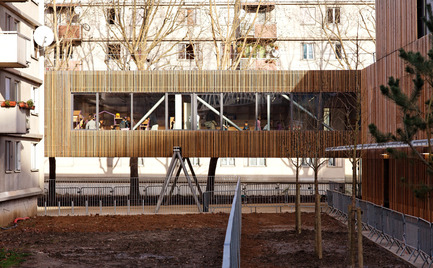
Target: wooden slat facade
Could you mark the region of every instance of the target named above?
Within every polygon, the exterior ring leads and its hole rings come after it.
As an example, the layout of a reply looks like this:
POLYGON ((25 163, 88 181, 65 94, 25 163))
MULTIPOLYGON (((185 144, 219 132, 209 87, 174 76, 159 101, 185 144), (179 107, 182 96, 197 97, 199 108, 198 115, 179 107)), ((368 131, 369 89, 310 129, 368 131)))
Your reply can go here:
POLYGON ((417 40, 417 0, 376 0, 376 57, 378 61, 397 51, 402 47, 404 47, 417 40))
MULTIPOLYGON (((293 153, 284 148, 283 144, 290 144, 293 135, 301 135, 312 144, 317 135, 313 132, 269 131, 213 131, 205 130, 185 131, 164 130, 154 131, 126 131, 110 130, 98 131, 72 130, 71 93, 120 92, 142 92, 151 93, 166 92, 175 93, 258 92, 354 92, 357 87, 354 77, 362 73, 358 71, 210 71, 141 71, 133 72, 115 71, 88 71, 62 72, 47 72, 45 79, 45 156, 53 157, 172 157, 172 146, 181 146, 185 156, 194 157, 286 157, 293 153)), ((321 155, 326 147, 344 145, 350 134, 337 131, 319 131, 321 142, 321 155)))
MULTIPOLYGON (((410 160, 404 159, 392 159, 384 160, 382 155, 386 152, 383 150, 369 150, 362 163, 362 199, 384 206, 385 168, 384 161, 389 161, 388 177, 389 183, 389 207, 394 210, 426 219, 433 222, 433 198, 427 198, 421 199, 416 197, 413 189, 423 183, 428 185, 432 179, 426 173, 426 169, 420 161, 415 159, 410 160), (406 182, 402 182, 401 178, 405 178, 406 182)), ((407 148, 402 150, 409 152, 407 148)))
MULTIPOLYGON (((417 40, 417 0, 376 0, 377 38, 376 42, 377 62, 362 71, 362 98, 364 110, 362 123, 363 135, 363 143, 369 143, 373 142, 368 132, 368 124, 375 123, 381 131, 395 133, 396 129, 402 126, 401 115, 395 104, 383 96, 380 91, 380 85, 386 85, 390 76, 400 79, 400 86, 407 95, 413 90, 413 77, 405 73, 405 64, 399 57, 399 49, 403 48, 407 51, 414 51, 426 55, 431 46, 431 34, 417 40)), ((384 206, 385 180, 388 179, 389 203, 390 208, 405 213, 433 221, 432 198, 422 199, 416 198, 414 193, 410 186, 422 183, 428 183, 432 180, 426 173, 426 168, 418 161, 403 159, 398 160, 394 159, 384 160, 382 155, 385 150, 368 150, 363 154, 362 165, 362 199, 384 206), (385 179, 385 161, 389 161, 388 175, 385 179), (409 184, 401 182, 402 177, 406 178, 409 184)), ((425 108, 424 104, 432 92, 428 87, 420 98, 420 106, 425 108)), ((420 133, 415 139, 426 139, 425 133, 420 133)))
MULTIPOLYGON (((399 56, 399 52, 395 52, 379 60, 374 64, 363 70, 362 78, 363 117, 362 123, 363 123, 362 129, 368 130, 368 124, 372 123, 376 124, 381 131, 386 132, 394 132, 398 127, 402 127, 401 117, 395 104, 382 95, 380 88, 381 85, 386 85, 390 76, 400 79, 400 86, 407 95, 413 90, 413 76, 408 75, 405 71, 405 65, 399 56)), ((410 44, 403 48, 407 51, 419 51, 421 54, 426 55, 431 46, 431 36, 425 36, 410 44)), ((431 90, 424 90, 419 102, 422 107, 429 97, 431 90)), ((368 143, 372 142, 371 137, 364 131, 364 143, 368 143)), ((423 139, 427 136, 420 134, 415 139, 423 139)))

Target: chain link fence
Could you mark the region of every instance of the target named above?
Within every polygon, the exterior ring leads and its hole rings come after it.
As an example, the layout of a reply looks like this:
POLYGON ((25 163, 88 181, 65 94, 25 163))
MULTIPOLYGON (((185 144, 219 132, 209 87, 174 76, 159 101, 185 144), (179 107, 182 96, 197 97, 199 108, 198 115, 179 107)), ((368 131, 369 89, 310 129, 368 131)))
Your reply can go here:
MULTIPOLYGON (((394 246, 395 253, 401 256, 408 253, 409 257, 408 260, 414 263, 420 258, 424 266, 433 266, 433 228, 432 223, 420 218, 408 215, 365 201, 356 199, 357 206, 362 209, 362 220, 364 228, 369 232, 368 237, 380 243, 391 250, 394 246)), ((344 221, 347 220, 348 205, 351 203, 350 196, 344 194, 339 192, 327 190, 327 202, 330 208, 330 214, 344 221)))

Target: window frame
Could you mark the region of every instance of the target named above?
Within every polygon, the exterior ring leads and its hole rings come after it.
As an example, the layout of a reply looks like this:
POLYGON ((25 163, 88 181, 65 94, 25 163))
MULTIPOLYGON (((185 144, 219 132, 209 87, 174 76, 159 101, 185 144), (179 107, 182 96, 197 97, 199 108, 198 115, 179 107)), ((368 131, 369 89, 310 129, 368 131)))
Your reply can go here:
POLYGON ((38 151, 38 143, 31 143, 31 172, 35 172, 39 171, 38 151))
POLYGON ((305 60, 314 60, 315 58, 314 47, 314 43, 302 43, 302 59, 305 60), (311 54, 311 58, 310 56, 311 54))
POLYGON ((22 168, 21 161, 21 149, 22 145, 20 141, 16 141, 14 145, 15 145, 14 152, 14 172, 18 173, 21 172, 22 168))
POLYGON ((266 159, 267 158, 259 157, 251 157, 253 158, 248 158, 248 166, 251 167, 265 167, 267 166, 266 159), (256 160, 256 164, 254 164, 250 161, 254 159, 256 160), (263 163, 260 163, 258 162, 262 162, 258 160, 260 160, 263 159, 263 163))
POLYGON ((340 24, 341 22, 341 8, 339 7, 328 7, 326 13, 326 20, 328 24, 340 24))
POLYGON ((115 61, 119 61, 121 58, 121 44, 117 43, 110 43, 108 44, 107 45, 107 51, 106 56, 108 61, 112 60, 115 61), (118 54, 112 53, 114 52, 118 52, 118 54))
POLYGON ((12 173, 13 169, 12 168, 12 164, 14 160, 14 156, 13 153, 14 149, 12 146, 13 142, 10 140, 5 140, 5 173, 12 173))
POLYGON ((342 44, 340 42, 336 42, 334 45, 335 53, 335 57, 336 59, 340 59, 344 58, 342 56, 342 44))
POLYGON ((181 43, 179 44, 178 45, 178 60, 185 60, 187 61, 194 60, 198 59, 198 44, 194 43, 181 43), (188 47, 192 47, 192 54, 187 52, 188 48, 188 47))
POLYGON ((220 165, 220 167, 232 167, 236 166, 236 162, 235 158, 231 157, 224 157, 226 158, 221 158, 220 165), (225 161, 225 163, 222 162, 225 161), (232 161, 232 165, 231 163, 232 161))

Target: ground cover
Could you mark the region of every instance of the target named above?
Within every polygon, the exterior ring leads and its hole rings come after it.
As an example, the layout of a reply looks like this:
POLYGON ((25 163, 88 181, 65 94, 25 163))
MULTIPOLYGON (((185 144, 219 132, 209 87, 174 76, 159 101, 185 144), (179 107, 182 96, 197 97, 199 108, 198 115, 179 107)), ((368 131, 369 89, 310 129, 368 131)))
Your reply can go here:
MULTIPOLYGON (((20 254, 27 260, 19 265, 25 267, 111 267, 115 266, 134 267, 221 267, 224 237, 229 214, 187 214, 183 215, 98 216, 46 217, 38 217, 19 223, 17 228, 9 230, 0 230, 0 249, 20 254)), ((313 242, 314 236, 313 232, 314 214, 302 214, 306 228, 300 236, 294 233, 294 215, 286 213, 272 214, 253 214, 243 214, 242 225, 242 244, 241 255, 243 267, 313 267, 322 266, 326 267, 347 266, 345 245, 346 247, 347 234, 344 226, 333 218, 323 215, 324 237, 324 259, 318 262, 314 255, 313 242)), ((411 267, 373 243, 366 242, 365 265, 372 267, 411 267)))

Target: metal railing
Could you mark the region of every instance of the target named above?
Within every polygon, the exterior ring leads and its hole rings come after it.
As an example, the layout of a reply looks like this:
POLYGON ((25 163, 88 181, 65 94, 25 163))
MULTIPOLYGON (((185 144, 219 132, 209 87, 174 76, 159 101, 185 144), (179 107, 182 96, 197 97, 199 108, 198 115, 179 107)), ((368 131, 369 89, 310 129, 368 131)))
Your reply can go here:
POLYGON ((223 261, 222 268, 236 267, 240 267, 240 254, 241 232, 242 206, 241 197, 240 180, 238 180, 235 191, 230 214, 225 238, 223 254, 223 261))
MULTIPOLYGON (((420 218, 404 214, 363 200, 356 199, 357 206, 362 210, 362 218, 363 227, 369 232, 368 237, 383 245, 389 249, 394 248, 395 253, 401 256, 405 254, 409 254, 408 260, 415 263, 420 257, 424 265, 428 265, 429 267, 433 265, 433 227, 432 223, 420 218)), ((327 200, 328 204, 331 209, 330 214, 345 221, 347 218, 348 206, 351 202, 350 197, 338 192, 327 190, 327 200)))
MULTIPOLYGON (((38 215, 79 215, 100 214, 154 214, 155 210, 163 185, 164 177, 155 177, 153 178, 85 178, 59 179, 55 182, 55 189, 50 189, 54 184, 45 180, 44 194, 38 198, 38 215)), ((274 209, 275 212, 289 211, 294 207, 296 183, 290 182, 274 182, 270 183, 242 182, 240 186, 242 206, 253 211, 274 209)), ((204 211, 213 212, 228 212, 235 193, 237 177, 229 176, 216 176, 213 187, 208 187, 207 177, 197 177, 202 194, 200 194, 196 185, 192 186, 197 197, 204 211)), ((163 201, 158 213, 193 213, 198 212, 196 203, 190 187, 185 178, 180 177, 176 184, 172 182, 167 186, 168 190, 163 195, 163 201)), ((301 183, 301 202, 304 207, 314 206, 314 183, 301 183)), ((318 187, 323 203, 326 198, 326 190, 331 189, 350 189, 350 185, 338 184, 331 182, 321 182, 318 187)))

